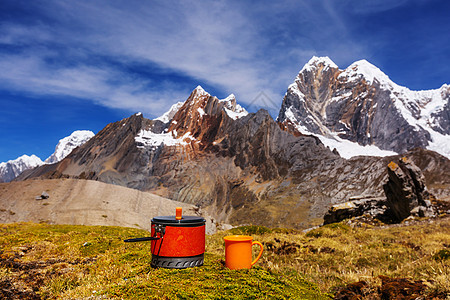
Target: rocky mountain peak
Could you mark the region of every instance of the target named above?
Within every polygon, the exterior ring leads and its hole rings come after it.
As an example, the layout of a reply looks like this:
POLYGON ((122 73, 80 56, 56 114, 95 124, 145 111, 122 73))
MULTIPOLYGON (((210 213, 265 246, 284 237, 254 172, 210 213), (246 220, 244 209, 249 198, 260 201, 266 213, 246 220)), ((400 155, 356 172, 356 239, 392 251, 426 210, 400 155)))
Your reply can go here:
POLYGON ((184 104, 184 102, 178 102, 174 104, 173 104, 169 110, 165 113, 159 117, 153 120, 158 120, 164 123, 169 123, 172 119, 176 113, 184 104))
POLYGON ((8 182, 12 180, 24 171, 38 166, 42 165, 43 163, 41 159, 35 155, 27 156, 29 155, 22 155, 16 159, 5 162, 0 163, 0 182, 8 182))
POLYGON ((188 142, 204 143, 207 141, 212 142, 215 135, 211 131, 219 131, 224 122, 229 122, 229 119, 235 120, 247 114, 246 110, 237 103, 233 93, 224 99, 219 99, 211 95, 200 86, 198 86, 173 116, 168 128, 167 132, 171 133, 174 138, 182 138, 188 142))
POLYGON ((314 90, 312 95, 319 99, 317 92, 317 90, 322 82, 328 85, 330 79, 334 81, 338 73, 341 72, 336 64, 328 57, 319 57, 313 56, 309 61, 301 70, 297 76, 292 84, 288 87, 288 91, 297 94, 301 97, 303 93, 309 85, 314 90))
POLYGON ((322 68, 323 69, 331 68, 334 69, 338 69, 338 67, 329 57, 325 56, 326 57, 321 57, 313 56, 304 66, 301 70, 300 73, 315 71, 322 68))
POLYGON ((217 98, 212 96, 199 86, 198 86, 175 114, 170 123, 167 131, 176 139, 180 138, 187 143, 192 145, 198 143, 212 142, 214 135, 210 132, 217 130, 227 115, 225 109, 228 109, 232 111, 236 109, 236 101, 234 97, 230 97, 227 101, 222 101, 217 98))
POLYGON ((194 90, 194 91, 191 93, 196 95, 199 96, 210 96, 210 94, 203 89, 199 84, 194 90))
POLYGON ((59 162, 72 152, 76 148, 82 145, 95 135, 92 131, 84 130, 73 131, 71 135, 60 140, 55 148, 54 153, 47 158, 44 162, 38 157, 35 155, 27 156, 29 155, 23 155, 16 159, 6 162, 0 163, 0 182, 10 182, 25 171, 32 169, 36 167, 48 164, 53 164, 59 162))
POLYGON ((380 84, 386 86, 392 86, 396 84, 391 81, 389 77, 377 67, 364 59, 355 62, 348 67, 340 73, 338 79, 345 81, 358 81, 363 80, 369 84, 373 84, 376 80, 380 84))
POLYGON ((71 135, 60 140, 57 145, 53 154, 45 160, 45 163, 51 164, 57 162, 61 160, 69 154, 75 148, 83 144, 95 135, 92 131, 86 130, 76 130, 71 135))
POLYGON ((396 84, 377 67, 365 60, 357 61, 344 70, 340 70, 329 58, 313 57, 304 67, 287 90, 277 120, 283 129, 299 134, 313 134, 318 136, 325 145, 337 149, 340 154, 347 153, 344 157, 348 158, 359 155, 370 155, 383 156, 402 153, 417 147, 433 150, 450 158, 450 103, 450 93, 448 85, 444 85, 438 90, 414 91, 396 84))
POLYGON ((217 138, 225 133, 225 125, 247 114, 246 110, 236 103, 236 97, 232 94, 222 100, 212 96, 199 85, 191 93, 185 102, 180 102, 173 105, 169 111, 152 121, 146 123, 134 136, 137 148, 152 152, 157 151, 165 147, 174 147, 172 151, 178 151, 175 148, 181 149, 186 153, 193 154, 212 145, 217 138))
POLYGON ((223 99, 219 100, 219 102, 223 102, 224 103, 226 108, 234 111, 236 109, 237 101, 236 103, 236 98, 234 94, 230 94, 229 96, 223 99))

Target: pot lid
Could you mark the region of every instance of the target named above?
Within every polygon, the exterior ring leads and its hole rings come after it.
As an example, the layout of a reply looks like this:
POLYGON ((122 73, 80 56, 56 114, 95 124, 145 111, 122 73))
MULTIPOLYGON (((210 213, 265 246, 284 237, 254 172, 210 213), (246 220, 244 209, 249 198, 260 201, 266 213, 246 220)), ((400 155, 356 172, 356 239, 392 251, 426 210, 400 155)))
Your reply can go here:
POLYGON ((152 219, 151 222, 157 224, 161 224, 176 225, 178 224, 182 226, 199 225, 203 225, 206 221, 204 218, 195 216, 184 216, 180 219, 177 219, 176 216, 157 216, 152 219))

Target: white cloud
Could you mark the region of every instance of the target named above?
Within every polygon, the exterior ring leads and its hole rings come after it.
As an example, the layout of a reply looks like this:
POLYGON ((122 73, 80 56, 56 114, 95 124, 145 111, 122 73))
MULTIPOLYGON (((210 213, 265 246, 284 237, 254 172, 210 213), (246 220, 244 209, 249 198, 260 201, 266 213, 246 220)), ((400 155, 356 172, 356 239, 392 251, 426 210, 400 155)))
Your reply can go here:
POLYGON ((35 6, 36 12, 44 15, 54 23, 27 26, 19 23, 4 23, 1 28, 0 42, 25 48, 16 53, 3 54, 0 58, 0 68, 9 72, 0 74, 1 85, 38 94, 57 94, 89 99, 106 106, 147 112, 156 116, 176 102, 187 98, 189 91, 185 86, 134 74, 109 64, 98 64, 89 60, 94 56, 105 57, 114 61, 148 64, 156 64, 161 67, 216 87, 226 93, 235 93, 238 101, 244 104, 253 104, 254 99, 263 91, 273 102, 280 103, 287 87, 305 62, 314 54, 327 55, 338 62, 361 53, 365 50, 349 37, 344 22, 327 0, 313 2, 302 1, 282 4, 267 1, 258 6, 239 2, 202 2, 185 1, 181 2, 153 1, 120 3, 108 1, 49 2, 46 6, 35 6))
POLYGON ((130 78, 127 73, 122 73, 116 69, 100 68, 93 66, 61 67, 53 69, 44 63, 39 56, 4 55, 0 57, 0 70, 11 70, 7 72, 0 72, 0 81, 2 85, 16 91, 25 91, 32 94, 45 95, 54 95, 74 97, 89 100, 108 107, 147 112, 152 117, 157 116, 165 111, 167 100, 175 101, 185 98, 188 91, 180 91, 170 85, 160 83, 156 89, 152 88, 152 83, 143 79, 130 78))

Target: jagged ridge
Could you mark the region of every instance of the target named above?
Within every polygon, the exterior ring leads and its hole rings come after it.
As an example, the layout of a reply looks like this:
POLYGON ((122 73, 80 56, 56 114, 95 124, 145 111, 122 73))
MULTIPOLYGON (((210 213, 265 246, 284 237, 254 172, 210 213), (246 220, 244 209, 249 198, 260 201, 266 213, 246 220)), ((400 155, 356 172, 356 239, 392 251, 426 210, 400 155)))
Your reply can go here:
MULTIPOLYGON (((356 143, 347 145, 354 148, 343 156, 350 157, 360 154, 371 154, 357 145, 375 147, 392 152, 385 152, 372 148, 374 154, 382 156, 405 152, 416 147, 427 148, 438 152, 450 158, 450 137, 449 114, 450 87, 444 84, 440 89, 427 91, 412 91, 393 82, 382 71, 365 60, 355 62, 344 70, 340 70, 329 58, 313 57, 302 69, 286 92, 277 120, 285 127, 294 128, 302 134, 317 134, 325 144, 337 147, 342 146, 347 140, 356 143)), ((341 152, 349 149, 342 149, 341 152)))
MULTIPOLYGON (((238 118, 231 118, 226 109, 239 109, 233 96, 221 101, 197 87, 186 101, 167 122, 145 119, 140 113, 107 126, 85 144, 74 151, 60 163, 39 168, 19 177, 23 179, 35 177, 54 178, 67 177, 92 179, 153 192, 171 199, 194 204, 203 207, 220 222, 230 222, 234 224, 250 223, 254 224, 303 228, 319 224, 329 205, 345 201, 352 195, 382 193, 381 187, 386 179, 385 168, 389 158, 363 157, 347 161, 323 145, 318 138, 311 136, 296 136, 284 130, 263 110, 249 114, 244 113, 238 118)), ((427 159, 433 168, 425 172, 425 176, 434 176, 433 181, 442 183, 435 186, 436 194, 442 193, 442 187, 448 184, 449 160, 429 151, 409 153, 414 158, 427 159)))

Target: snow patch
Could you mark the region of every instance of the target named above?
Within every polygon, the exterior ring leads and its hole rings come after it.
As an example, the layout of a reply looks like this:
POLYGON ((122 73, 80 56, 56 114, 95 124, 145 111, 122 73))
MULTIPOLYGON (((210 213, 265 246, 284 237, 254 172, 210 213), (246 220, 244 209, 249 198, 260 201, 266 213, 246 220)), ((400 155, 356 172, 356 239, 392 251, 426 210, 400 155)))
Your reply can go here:
POLYGON ((430 141, 428 146, 426 147, 429 151, 430 150, 434 151, 450 159, 450 135, 442 135, 441 133, 434 131, 429 131, 432 141, 430 141))
POLYGON ((200 115, 200 118, 204 118, 202 117, 206 114, 205 111, 201 108, 199 107, 197 110, 197 111, 200 115))
POLYGON ((164 123, 168 123, 174 116, 178 111, 184 104, 184 102, 180 102, 173 104, 169 110, 161 116, 153 120, 158 120, 163 122, 164 123))
POLYGON ((236 109, 237 110, 233 111, 230 109, 224 107, 224 109, 228 116, 234 120, 236 120, 245 116, 248 115, 248 112, 243 108, 239 105, 237 103, 236 108, 236 109))
POLYGON ((162 145, 169 146, 184 145, 188 145, 192 140, 196 140, 189 131, 182 136, 177 138, 176 136, 177 134, 176 129, 168 133, 155 133, 151 131, 147 130, 141 130, 134 139, 138 145, 137 147, 142 149, 149 148, 156 148, 162 145))
POLYGON ((236 100, 235 97, 235 95, 234 94, 230 94, 230 95, 223 99, 219 99, 219 102, 229 102, 235 100, 236 100))
POLYGON ((227 115, 234 120, 236 120, 245 116, 249 113, 240 105, 236 103, 236 99, 234 94, 230 94, 229 96, 224 99, 219 99, 219 103, 220 102, 224 103, 224 108, 223 108, 227 115))
POLYGON ((292 110, 293 108, 291 105, 285 112, 285 116, 287 120, 291 121, 293 123, 297 123, 297 119, 296 119, 295 115, 292 110))
POLYGON ((383 150, 373 145, 369 145, 363 146, 351 141, 340 138, 337 133, 333 132, 329 132, 329 135, 326 137, 322 135, 314 134, 308 131, 306 127, 301 125, 296 122, 296 118, 294 117, 290 107, 286 112, 286 117, 293 122, 297 130, 303 134, 308 135, 313 135, 319 138, 324 145, 328 147, 332 150, 335 148, 339 153, 341 157, 348 159, 358 156, 374 156, 383 157, 388 156, 395 155, 398 153, 391 151, 383 150))
POLYGON ((324 145, 329 147, 331 149, 337 148, 336 149, 342 157, 347 159, 358 156, 374 156, 383 157, 388 156, 397 155, 397 153, 392 151, 383 150, 373 145, 369 145, 363 146, 351 141, 340 138, 335 132, 331 137, 326 137, 319 135, 315 135, 320 139, 324 145))

